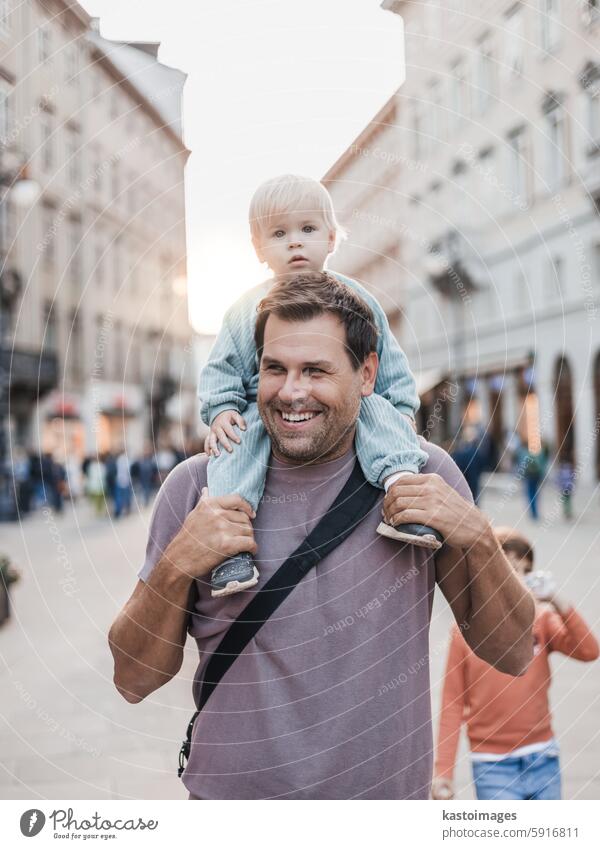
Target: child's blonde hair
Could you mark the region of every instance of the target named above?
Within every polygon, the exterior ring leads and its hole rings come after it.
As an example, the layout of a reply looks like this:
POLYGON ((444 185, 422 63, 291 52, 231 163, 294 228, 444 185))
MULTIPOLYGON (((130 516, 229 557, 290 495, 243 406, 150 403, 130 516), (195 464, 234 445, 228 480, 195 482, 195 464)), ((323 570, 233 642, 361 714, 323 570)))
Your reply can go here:
POLYGON ((340 225, 336 217, 331 196, 325 187, 316 179, 290 174, 285 174, 265 181, 257 188, 251 200, 249 212, 250 229, 253 241, 260 242, 261 232, 269 225, 269 221, 278 214, 304 209, 322 215, 325 224, 329 230, 335 234, 335 248, 346 235, 345 231, 340 225))

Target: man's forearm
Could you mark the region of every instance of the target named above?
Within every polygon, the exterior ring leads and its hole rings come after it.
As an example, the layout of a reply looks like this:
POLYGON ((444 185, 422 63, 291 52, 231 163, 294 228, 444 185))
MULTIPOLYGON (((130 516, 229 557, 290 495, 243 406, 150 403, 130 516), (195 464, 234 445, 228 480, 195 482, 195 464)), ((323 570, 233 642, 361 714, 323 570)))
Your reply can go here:
POLYGON ((506 559, 490 527, 465 553, 467 563, 470 604, 464 636, 470 646, 477 655, 503 672, 514 675, 524 672, 532 656, 532 626, 535 613, 534 601, 506 559))
POLYGON ((115 621, 109 632, 109 643, 114 659, 114 682, 120 693, 130 702, 138 702, 172 678, 181 667, 189 614, 188 609, 192 579, 177 568, 166 553, 153 570, 147 583, 140 584, 115 621))

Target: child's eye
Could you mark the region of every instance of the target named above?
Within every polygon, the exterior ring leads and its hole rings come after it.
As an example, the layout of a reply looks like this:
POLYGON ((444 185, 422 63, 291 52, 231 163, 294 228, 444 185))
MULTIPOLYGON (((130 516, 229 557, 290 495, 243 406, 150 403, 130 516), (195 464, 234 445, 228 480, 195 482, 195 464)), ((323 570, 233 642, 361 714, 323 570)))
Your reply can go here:
POLYGON ((303 232, 308 233, 314 232, 317 228, 315 226, 311 225, 304 225, 302 229, 303 232))
POLYGON ((280 239, 278 238, 283 238, 285 235, 285 231, 281 229, 277 229, 273 234, 274 237, 280 239))

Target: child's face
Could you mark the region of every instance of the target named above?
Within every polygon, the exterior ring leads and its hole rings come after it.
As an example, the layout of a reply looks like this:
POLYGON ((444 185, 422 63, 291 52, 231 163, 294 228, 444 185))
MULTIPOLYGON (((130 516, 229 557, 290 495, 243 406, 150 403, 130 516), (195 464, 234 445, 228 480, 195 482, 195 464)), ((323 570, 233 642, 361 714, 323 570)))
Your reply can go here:
POLYGON ((253 242, 259 260, 268 264, 274 275, 279 278, 302 271, 322 271, 328 256, 334 249, 336 235, 328 229, 321 214, 304 209, 275 215, 262 227, 259 239, 253 242))

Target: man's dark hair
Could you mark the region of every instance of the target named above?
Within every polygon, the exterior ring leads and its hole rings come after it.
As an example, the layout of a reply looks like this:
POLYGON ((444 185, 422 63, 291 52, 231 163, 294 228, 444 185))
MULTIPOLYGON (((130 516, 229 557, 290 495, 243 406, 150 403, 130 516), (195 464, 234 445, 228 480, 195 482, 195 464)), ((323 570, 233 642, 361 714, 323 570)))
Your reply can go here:
POLYGON ((368 355, 376 350, 378 333, 372 311, 366 302, 351 288, 327 272, 308 272, 298 274, 276 283, 265 298, 258 304, 255 331, 255 341, 259 359, 263 353, 265 324, 271 314, 288 321, 307 321, 326 313, 336 316, 344 326, 346 331, 346 344, 352 366, 356 370, 360 367, 368 355))

